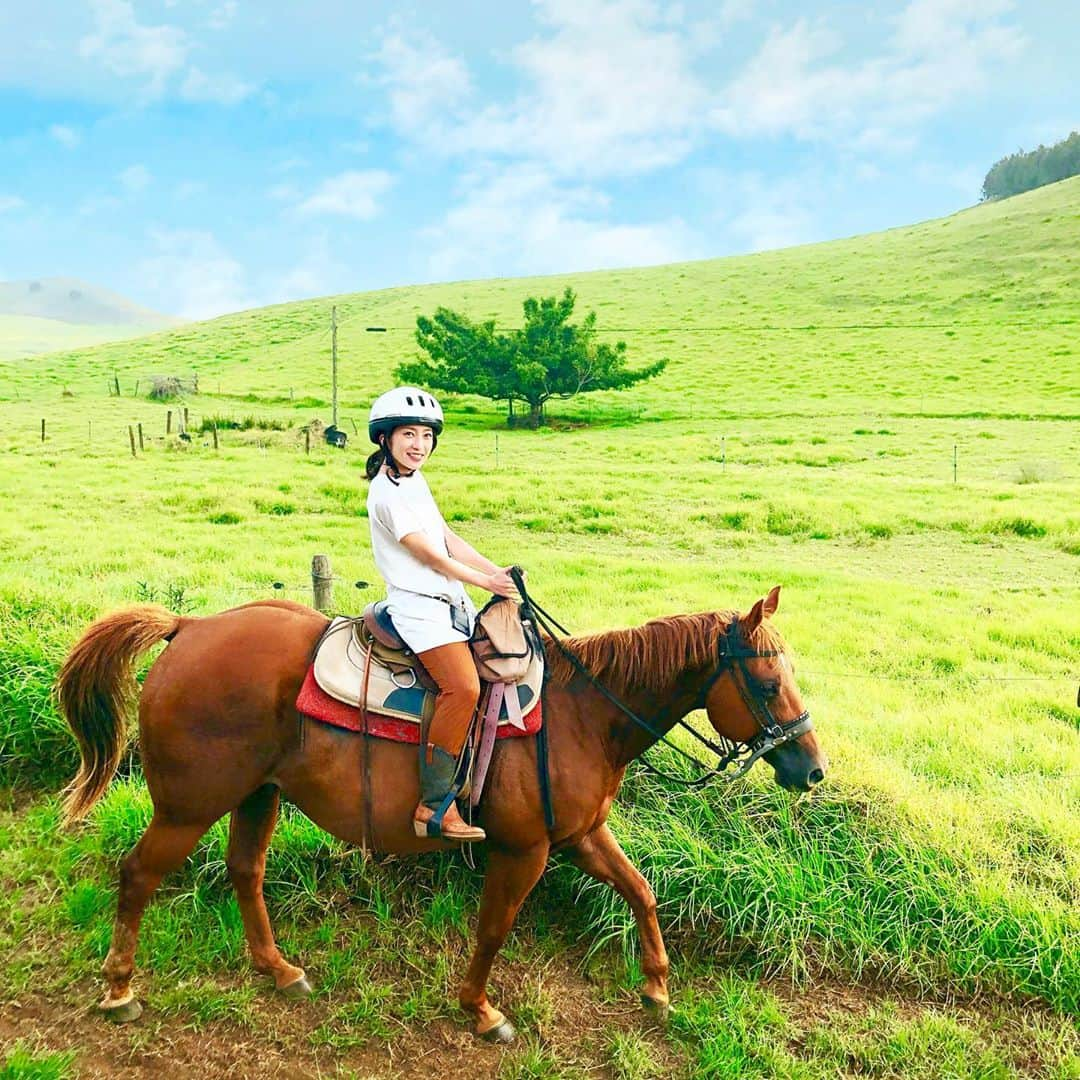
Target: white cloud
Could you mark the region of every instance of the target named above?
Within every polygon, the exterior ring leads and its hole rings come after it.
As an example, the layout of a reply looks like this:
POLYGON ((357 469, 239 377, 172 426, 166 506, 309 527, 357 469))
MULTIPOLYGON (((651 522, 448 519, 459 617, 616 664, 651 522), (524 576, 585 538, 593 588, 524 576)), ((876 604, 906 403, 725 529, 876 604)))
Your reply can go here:
POLYGON ((537 166, 523 164, 469 176, 460 202, 452 208, 439 225, 423 231, 424 244, 431 248, 427 271, 438 280, 497 274, 538 274, 671 262, 702 255, 690 230, 679 218, 641 224, 620 224, 607 220, 608 198, 591 188, 561 186, 552 176, 537 166))
POLYGON ((999 19, 1012 7, 1002 0, 912 0, 894 20, 895 34, 884 50, 857 63, 845 63, 838 59, 844 40, 826 25, 801 18, 786 28, 773 27, 761 48, 725 90, 710 119, 718 130, 737 137, 791 135, 807 140, 824 139, 898 153, 910 150, 913 128, 955 101, 968 99, 985 87, 993 67, 1017 57, 1025 42, 1020 32, 999 19))
POLYGON ((678 161, 688 152, 707 101, 706 90, 691 70, 694 49, 689 30, 680 24, 677 11, 666 12, 650 0, 537 0, 535 7, 545 32, 512 49, 511 58, 528 86, 513 101, 477 108, 472 100, 470 74, 461 60, 450 56, 430 37, 417 44, 394 32, 385 37, 379 58, 384 68, 394 122, 402 133, 418 140, 432 153, 533 160, 567 176, 629 175, 678 161))
POLYGON ((235 105, 252 95, 258 87, 229 74, 209 75, 193 65, 188 71, 179 89, 180 97, 187 101, 199 103, 216 103, 226 105, 235 105))
POLYGON ((238 9, 238 3, 234 0, 226 0, 210 13, 208 24, 210 28, 217 30, 227 29, 232 23, 236 16, 238 9))
POLYGON ((311 195, 299 204, 298 209, 301 214, 335 214, 362 220, 370 220, 379 213, 378 199, 391 186, 392 178, 388 172, 381 170, 361 171, 348 171, 328 179, 311 195))
MULTIPOLYGON (((769 175, 754 171, 734 172, 711 168, 692 172, 688 178, 698 202, 708 201, 714 208, 708 217, 711 253, 721 250, 731 253, 757 252, 812 242, 822 238, 818 230, 823 207, 843 197, 844 189, 831 180, 828 174, 812 166, 806 166, 795 179, 775 181, 769 175)), ((864 167, 860 164, 848 167, 854 171, 864 167)))
POLYGON ((124 190, 130 194, 135 194, 144 190, 152 182, 152 175, 144 164, 135 164, 125 169, 117 176, 124 190))
POLYGON ((395 25, 383 39, 376 57, 383 69, 382 85, 388 88, 393 123, 405 131, 414 134, 429 131, 434 123, 443 118, 470 97, 471 85, 468 71, 462 59, 450 55, 431 35, 410 27, 406 32, 395 25))
POLYGON ((77 146, 81 143, 81 136, 72 128, 68 126, 59 124, 54 124, 49 127, 49 135, 55 140, 65 147, 71 149, 77 146))
POLYGON ((0 194, 0 213, 5 213, 20 209, 26 206, 26 202, 21 197, 9 195, 0 194))
POLYGON ((540 15, 551 34, 529 41, 514 50, 514 59, 533 87, 509 107, 492 106, 465 127, 461 138, 466 147, 497 153, 527 154, 562 172, 588 176, 646 171, 681 159, 689 149, 697 118, 706 101, 705 90, 690 70, 691 49, 679 28, 657 25, 658 13, 655 5, 637 0, 543 0, 540 15))
POLYGON ((814 219, 807 208, 800 206, 789 200, 773 201, 766 200, 757 205, 751 205, 734 216, 729 224, 730 233, 739 240, 738 250, 756 252, 779 249, 810 242, 814 239, 813 230, 814 219))
POLYGON ((253 306, 243 266, 222 248, 211 232, 155 230, 149 234, 157 252, 141 262, 138 271, 148 290, 162 297, 158 307, 187 319, 203 319, 253 306))
POLYGON ((161 96, 168 78, 184 66, 190 46, 187 34, 177 26, 143 26, 136 21, 132 4, 126 0, 91 0, 96 24, 94 31, 79 41, 79 54, 86 58, 99 60, 111 72, 122 77, 144 80, 144 92, 151 97, 161 96))
POLYGON ((334 244, 328 234, 323 232, 310 240, 304 253, 297 263, 270 285, 268 302, 278 303, 344 291, 350 287, 350 269, 336 257, 334 244))

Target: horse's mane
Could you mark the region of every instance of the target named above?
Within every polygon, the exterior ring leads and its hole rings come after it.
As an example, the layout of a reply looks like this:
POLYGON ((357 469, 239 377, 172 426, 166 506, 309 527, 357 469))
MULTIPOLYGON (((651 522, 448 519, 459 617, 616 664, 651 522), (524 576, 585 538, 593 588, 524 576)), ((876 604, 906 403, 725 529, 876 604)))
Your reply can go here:
MULTIPOLYGON (((615 695, 639 688, 658 692, 669 688, 681 672, 707 667, 718 659, 719 640, 739 612, 729 610, 668 616, 652 620, 639 627, 609 631, 585 637, 569 638, 562 643, 591 673, 601 679, 605 687, 615 695)), ((546 644, 547 675, 555 684, 566 685, 578 671, 550 640, 546 644)), ((763 620, 747 642, 757 650, 785 649, 781 635, 768 620, 763 620)))

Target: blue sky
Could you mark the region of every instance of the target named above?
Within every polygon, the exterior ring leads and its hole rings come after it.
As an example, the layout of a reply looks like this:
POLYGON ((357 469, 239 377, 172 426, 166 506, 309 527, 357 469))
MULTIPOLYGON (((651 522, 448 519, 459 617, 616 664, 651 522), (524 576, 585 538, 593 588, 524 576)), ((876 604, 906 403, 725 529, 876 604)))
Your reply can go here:
POLYGON ((32 6, 6 4, 0 12, 0 280, 69 274, 111 288, 160 311, 194 318, 291 299, 410 283, 650 264, 752 251, 872 231, 944 214, 976 202, 986 168, 1005 153, 1062 138, 1080 125, 1080 80, 1076 76, 1080 4, 997 0, 913 0, 909 3, 793 3, 741 0, 665 4, 642 0, 430 0, 426 3, 212 0, 44 0, 32 6))

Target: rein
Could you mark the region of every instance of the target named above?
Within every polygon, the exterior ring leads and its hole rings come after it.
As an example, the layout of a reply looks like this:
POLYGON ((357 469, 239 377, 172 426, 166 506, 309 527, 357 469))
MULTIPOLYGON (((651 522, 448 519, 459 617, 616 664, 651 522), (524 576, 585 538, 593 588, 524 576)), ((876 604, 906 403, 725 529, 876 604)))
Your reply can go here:
POLYGON ((743 648, 739 639, 739 619, 735 616, 718 642, 718 663, 693 702, 691 711, 704 707, 709 691, 724 674, 730 672, 739 694, 757 723, 760 731, 744 743, 721 735, 719 744, 703 735, 682 718, 674 721, 718 757, 716 764, 711 768, 672 742, 665 733, 629 708, 601 683, 559 639, 555 630, 568 637, 570 633, 526 592, 521 574, 512 571, 511 575, 521 595, 526 614, 531 613, 536 624, 542 627, 565 658, 610 702, 639 727, 704 771, 703 775, 690 780, 666 773, 642 758, 642 765, 651 773, 669 782, 688 788, 698 788, 716 779, 730 781, 743 776, 760 757, 812 730, 813 726, 808 709, 788 722, 778 722, 770 710, 766 696, 750 673, 745 661, 780 655, 778 650, 757 651, 743 648))

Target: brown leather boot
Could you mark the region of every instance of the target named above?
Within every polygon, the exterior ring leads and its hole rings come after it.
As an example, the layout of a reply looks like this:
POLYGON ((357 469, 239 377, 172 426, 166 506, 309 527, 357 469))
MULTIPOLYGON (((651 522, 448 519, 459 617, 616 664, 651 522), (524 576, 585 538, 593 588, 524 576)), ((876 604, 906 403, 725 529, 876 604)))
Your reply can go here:
POLYGON ((417 836, 438 838, 456 842, 478 842, 487 839, 483 828, 467 824, 459 813, 456 804, 452 802, 445 812, 439 830, 429 834, 428 823, 437 812, 423 803, 418 804, 414 816, 414 829, 417 836))
POLYGON ((460 842, 474 842, 486 839, 486 834, 479 827, 468 825, 461 817, 456 805, 454 783, 457 771, 457 760, 443 749, 429 744, 427 754, 421 753, 420 764, 421 798, 413 817, 414 830, 417 836, 460 842), (436 820, 440 808, 444 808, 441 822, 436 820))

